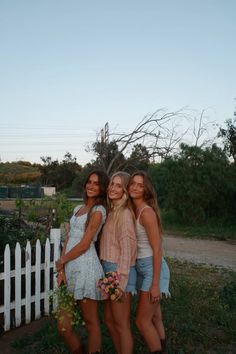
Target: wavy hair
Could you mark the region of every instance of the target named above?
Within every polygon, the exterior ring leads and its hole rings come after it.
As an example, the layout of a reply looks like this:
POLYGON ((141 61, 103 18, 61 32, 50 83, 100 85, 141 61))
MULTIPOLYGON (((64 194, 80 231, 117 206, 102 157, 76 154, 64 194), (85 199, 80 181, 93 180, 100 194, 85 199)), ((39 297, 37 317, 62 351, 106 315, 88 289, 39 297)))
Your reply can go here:
POLYGON ((139 176, 143 177, 144 191, 144 199, 147 204, 153 209, 156 215, 157 220, 159 229, 161 233, 163 231, 161 223, 160 211, 158 203, 157 198, 156 192, 150 178, 145 171, 137 171, 133 173, 130 179, 129 185, 131 184, 132 180, 135 176, 139 176))
POLYGON ((100 192, 95 201, 93 205, 90 209, 88 213, 86 222, 85 227, 87 228, 88 225, 90 220, 92 210, 94 206, 99 205, 103 205, 107 211, 107 190, 109 183, 109 178, 105 171, 99 170, 92 170, 94 171, 90 172, 85 181, 83 186, 84 190, 83 197, 84 203, 86 204, 88 198, 86 192, 86 186, 89 180, 90 176, 94 174, 98 176, 98 180, 100 192))
POLYGON ((123 191, 124 192, 122 198, 121 198, 119 203, 115 206, 114 207, 108 197, 108 204, 109 208, 112 212, 112 217, 115 223, 119 220, 121 216, 124 209, 129 208, 131 211, 133 218, 134 218, 133 208, 132 210, 131 202, 128 191, 128 187, 130 179, 130 174, 126 172, 122 171, 118 171, 111 176, 110 181, 108 188, 111 184, 114 178, 116 177, 120 177, 122 185, 123 191))

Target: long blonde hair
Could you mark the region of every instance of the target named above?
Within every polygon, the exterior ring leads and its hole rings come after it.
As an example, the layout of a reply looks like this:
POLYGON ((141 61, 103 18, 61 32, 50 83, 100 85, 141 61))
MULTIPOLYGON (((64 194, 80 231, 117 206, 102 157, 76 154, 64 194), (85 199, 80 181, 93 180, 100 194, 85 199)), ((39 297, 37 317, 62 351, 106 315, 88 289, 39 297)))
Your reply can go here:
POLYGON ((130 179, 130 174, 126 172, 122 171, 118 171, 111 176, 110 181, 108 188, 108 190, 112 182, 115 177, 120 177, 122 185, 123 191, 123 195, 121 199, 119 204, 115 206, 114 207, 108 197, 108 204, 111 214, 112 220, 116 223, 120 218, 124 210, 124 209, 129 208, 132 214, 132 215, 134 219, 134 216, 128 191, 128 187, 130 179))

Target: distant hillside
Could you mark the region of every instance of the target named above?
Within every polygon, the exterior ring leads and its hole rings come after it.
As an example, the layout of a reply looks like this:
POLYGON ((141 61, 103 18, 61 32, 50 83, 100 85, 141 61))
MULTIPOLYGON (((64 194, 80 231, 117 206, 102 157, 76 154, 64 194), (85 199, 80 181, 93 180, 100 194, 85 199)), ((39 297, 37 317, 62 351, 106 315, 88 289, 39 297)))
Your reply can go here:
POLYGON ((40 179, 41 174, 37 166, 38 165, 32 165, 28 162, 20 161, 19 162, 5 163, 0 163, 0 183, 1 185, 6 184, 19 184, 24 183, 35 182, 40 179))

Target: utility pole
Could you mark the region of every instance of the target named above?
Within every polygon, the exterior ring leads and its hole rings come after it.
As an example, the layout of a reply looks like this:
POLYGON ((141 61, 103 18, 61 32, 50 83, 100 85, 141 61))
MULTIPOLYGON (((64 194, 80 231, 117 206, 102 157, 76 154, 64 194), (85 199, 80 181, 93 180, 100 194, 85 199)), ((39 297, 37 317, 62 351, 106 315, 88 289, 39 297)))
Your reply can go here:
POLYGON ((107 150, 109 142, 109 126, 108 121, 103 128, 101 130, 101 134, 100 132, 101 137, 100 152, 100 157, 102 161, 106 161, 107 154, 108 152, 107 150))
POLYGON ((105 144, 109 143, 109 123, 107 122, 104 127, 104 128, 101 129, 101 143, 105 143, 105 144))

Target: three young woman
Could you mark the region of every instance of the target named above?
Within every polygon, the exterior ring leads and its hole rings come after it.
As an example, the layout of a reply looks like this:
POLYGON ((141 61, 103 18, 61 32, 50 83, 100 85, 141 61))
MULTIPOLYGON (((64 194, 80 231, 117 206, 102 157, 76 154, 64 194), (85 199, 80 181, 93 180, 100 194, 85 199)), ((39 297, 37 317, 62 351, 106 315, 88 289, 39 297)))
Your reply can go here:
MULTIPOLYGON (((85 193, 84 200, 84 205, 75 208, 73 215, 70 221, 70 231, 63 248, 62 255, 56 265, 60 277, 66 281, 70 290, 79 303, 88 333, 88 349, 90 353, 99 352, 101 347, 101 334, 97 310, 97 300, 102 298, 96 286, 97 280, 103 276, 105 272, 116 271, 120 274, 119 293, 116 300, 104 300, 104 319, 109 331, 116 350, 118 354, 131 354, 133 350, 133 340, 130 326, 131 304, 132 293, 138 290, 139 294, 136 321, 137 326, 147 344, 150 351, 154 353, 160 352, 165 339, 165 332, 162 320, 160 304, 162 293, 169 294, 169 269, 162 256, 160 216, 155 192, 150 180, 144 172, 137 172, 131 176, 124 172, 117 172, 111 178, 107 189, 108 181, 106 174, 100 171, 95 171, 89 175, 84 186, 85 193), (94 243, 104 223, 100 243, 100 256, 102 268, 96 253, 94 243), (106 189, 107 191, 109 213, 106 221, 106 189), (129 200, 132 199, 132 207, 129 200)), ((64 338, 72 353, 82 353, 79 339, 73 331, 70 317, 65 312, 63 322, 58 324, 59 332, 64 338)))
MULTIPOLYGON (((90 173, 84 185, 84 204, 76 207, 70 220, 70 229, 65 242, 60 259, 56 263, 59 280, 65 281, 69 290, 74 296, 80 307, 88 334, 88 349, 89 353, 99 353, 101 348, 101 333, 97 308, 97 300, 101 300, 101 296, 99 291, 96 286, 98 279, 104 276, 103 270, 95 249, 95 242, 100 231, 106 219, 106 205, 107 189, 109 181, 108 177, 103 171, 95 171, 90 173)), ((82 353, 80 341, 77 334, 74 332, 70 316, 65 310, 61 315, 61 320, 58 321, 58 330, 60 334, 64 339, 71 353, 78 354, 82 353)))

